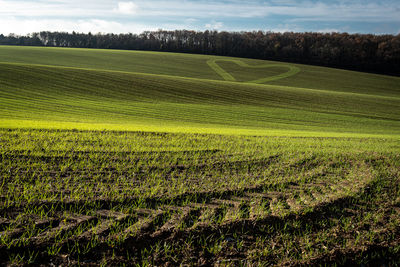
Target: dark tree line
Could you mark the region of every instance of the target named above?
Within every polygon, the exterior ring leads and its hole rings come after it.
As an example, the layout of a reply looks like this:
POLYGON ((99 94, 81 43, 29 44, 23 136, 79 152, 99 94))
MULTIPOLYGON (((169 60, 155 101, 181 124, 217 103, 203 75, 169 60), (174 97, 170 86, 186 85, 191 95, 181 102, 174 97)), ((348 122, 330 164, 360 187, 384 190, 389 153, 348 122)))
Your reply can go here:
POLYGON ((374 72, 396 75, 400 75, 400 33, 396 36, 392 35, 355 34, 341 33, 295 33, 291 32, 279 33, 257 31, 251 32, 228 32, 206 31, 202 32, 185 30, 167 31, 160 30, 156 31, 147 31, 140 34, 92 34, 57 32, 46 32, 34 33, 28 36, 0 35, 0 44, 7 45, 45 46, 66 47, 93 48, 161 51, 191 53, 274 60, 319 65, 374 72))

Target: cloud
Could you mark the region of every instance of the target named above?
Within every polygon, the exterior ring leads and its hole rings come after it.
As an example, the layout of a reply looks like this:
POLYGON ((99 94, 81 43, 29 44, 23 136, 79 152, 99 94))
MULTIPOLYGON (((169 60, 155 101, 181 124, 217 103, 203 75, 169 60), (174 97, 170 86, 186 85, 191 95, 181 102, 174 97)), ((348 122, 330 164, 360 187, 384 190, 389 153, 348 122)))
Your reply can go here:
POLYGON ((112 13, 112 6, 108 3, 100 1, 96 4, 92 0, 82 1, 73 0, 69 1, 59 0, 61 1, 32 1, 26 0, 20 1, 0 0, 0 17, 8 16, 29 17, 45 17, 49 18, 52 17, 56 18, 65 17, 101 17, 112 13))
POLYGON ((190 18, 189 19, 185 19, 185 23, 188 24, 192 24, 198 22, 198 19, 190 18))
POLYGON ((39 1, 27 0, 0 0, 0 16, 58 17, 86 17, 97 18, 114 17, 120 14, 128 15, 137 14, 139 5, 141 11, 139 15, 146 18, 150 17, 189 18, 202 19, 219 18, 259 18, 274 15, 290 16, 302 20, 341 21, 345 20, 352 21, 395 21, 400 22, 400 10, 397 3, 391 1, 371 2, 349 1, 295 1, 291 0, 245 1, 230 0, 226 1, 210 0, 172 0, 168 1, 162 0, 141 0, 117 2, 117 7, 113 1, 105 0, 60 0, 56 1, 44 0, 39 1))
POLYGON ((332 33, 336 32, 334 33, 340 32, 340 30, 332 28, 327 28, 325 29, 321 29, 316 31, 319 33, 332 33))
POLYGON ((266 30, 268 30, 274 32, 300 32, 305 30, 298 25, 294 24, 280 24, 275 27, 266 30))
POLYGON ((289 20, 293 22, 310 21, 325 21, 329 22, 333 21, 340 22, 346 21, 351 22, 400 22, 400 12, 396 10, 394 5, 386 4, 371 3, 367 4, 363 3, 328 3, 319 2, 312 4, 306 4, 298 6, 284 7, 278 7, 272 12, 276 12, 276 14, 293 16, 293 19, 289 20))
POLYGON ((223 23, 222 22, 218 22, 214 21, 213 22, 206 24, 205 27, 206 29, 217 30, 221 29, 223 27, 223 23))
POLYGON ((345 30, 344 25, 351 25, 352 30, 366 29, 368 23, 373 24, 368 26, 373 32, 374 26, 386 23, 392 27, 384 32, 395 33, 400 25, 400 10, 396 0, 359 0, 355 1, 345 0, 250 0, 246 1, 232 0, 112 0, 0 0, 0 28, 2 33, 15 32, 27 32, 46 30, 60 30, 69 31, 73 29, 78 32, 93 26, 90 31, 94 32, 100 29, 104 32, 114 29, 113 32, 135 32, 138 24, 142 26, 144 31, 150 28, 177 29, 191 29, 202 30, 206 29, 229 30, 239 30, 266 29, 271 28, 275 31, 317 30, 320 28, 330 30, 337 28, 345 30), (292 25, 299 25, 298 29, 292 25), (65 28, 61 25, 65 22, 65 28), (361 22, 365 26, 359 26, 361 22))
POLYGON ((118 8, 113 10, 121 14, 128 15, 135 14, 137 11, 138 7, 135 3, 131 2, 118 2, 118 8))
POLYGON ((392 21, 400 22, 400 10, 396 1, 337 1, 325 1, 319 0, 315 1, 273 0, 265 1, 257 0, 251 1, 223 0, 167 0, 141 0, 117 2, 117 7, 114 1, 104 0, 59 0, 55 1, 47 0, 34 1, 30 0, 0 0, 0 16, 52 17, 56 18, 65 17, 77 17, 102 19, 112 17, 116 17, 120 14, 127 15, 136 14, 142 18, 187 18, 201 19, 244 18, 250 19, 267 17, 276 15, 290 17, 302 21, 360 21, 364 22, 373 21, 392 21), (137 14, 139 5, 141 13, 137 14))
POLYGON ((55 19, 26 19, 22 20, 14 17, 9 17, 5 18, 1 18, 0 28, 0 32, 5 34, 14 33, 19 35, 23 35, 34 32, 47 31, 60 31, 73 32, 71 31, 89 33, 87 32, 98 33, 140 33, 146 30, 157 30, 157 27, 154 26, 136 23, 121 23, 117 21, 113 21, 97 19, 81 19, 77 20, 55 19))

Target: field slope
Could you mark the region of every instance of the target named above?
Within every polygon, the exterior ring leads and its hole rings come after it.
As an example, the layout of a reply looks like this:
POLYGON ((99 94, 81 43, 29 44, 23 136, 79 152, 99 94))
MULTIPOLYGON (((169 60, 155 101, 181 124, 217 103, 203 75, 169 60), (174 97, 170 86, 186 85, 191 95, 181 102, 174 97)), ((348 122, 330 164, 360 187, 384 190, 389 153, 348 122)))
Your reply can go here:
POLYGON ((11 47, 0 47, 0 126, 5 127, 21 126, 39 128, 56 127, 86 129, 147 130, 176 132, 243 133, 262 135, 280 134, 293 135, 386 135, 391 136, 400 134, 400 78, 301 65, 254 60, 167 53, 78 49, 11 47))
POLYGON ((0 46, 0 266, 40 265, 73 266, 264 266, 396 266, 400 259, 400 78, 302 65, 245 59, 182 54, 124 51, 0 46))

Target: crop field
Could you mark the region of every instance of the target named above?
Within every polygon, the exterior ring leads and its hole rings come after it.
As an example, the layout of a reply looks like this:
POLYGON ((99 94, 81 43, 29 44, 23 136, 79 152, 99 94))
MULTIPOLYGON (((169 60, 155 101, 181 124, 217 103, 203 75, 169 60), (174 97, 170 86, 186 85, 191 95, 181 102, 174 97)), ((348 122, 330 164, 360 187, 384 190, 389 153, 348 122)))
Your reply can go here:
POLYGON ((197 55, 149 52, 0 46, 0 265, 166 266, 187 265, 219 266, 262 265, 332 265, 397 266, 400 256, 400 78, 288 63, 197 55))

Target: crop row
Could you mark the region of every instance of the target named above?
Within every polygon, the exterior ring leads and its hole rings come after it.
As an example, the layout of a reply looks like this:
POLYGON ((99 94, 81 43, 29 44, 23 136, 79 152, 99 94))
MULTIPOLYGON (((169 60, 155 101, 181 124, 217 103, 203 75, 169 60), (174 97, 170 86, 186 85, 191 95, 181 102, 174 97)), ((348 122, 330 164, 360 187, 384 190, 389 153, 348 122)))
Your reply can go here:
POLYGON ((125 264, 157 265, 169 263, 212 264, 243 263, 266 262, 272 264, 303 264, 336 262, 342 256, 344 263, 363 263, 384 258, 390 263, 395 260, 400 250, 398 240, 400 201, 398 144, 397 140, 306 138, 287 138, 118 132, 18 130, 1 130, 0 135, 1 148, 0 155, 0 264, 53 262, 60 264, 91 263, 113 265, 125 264))

